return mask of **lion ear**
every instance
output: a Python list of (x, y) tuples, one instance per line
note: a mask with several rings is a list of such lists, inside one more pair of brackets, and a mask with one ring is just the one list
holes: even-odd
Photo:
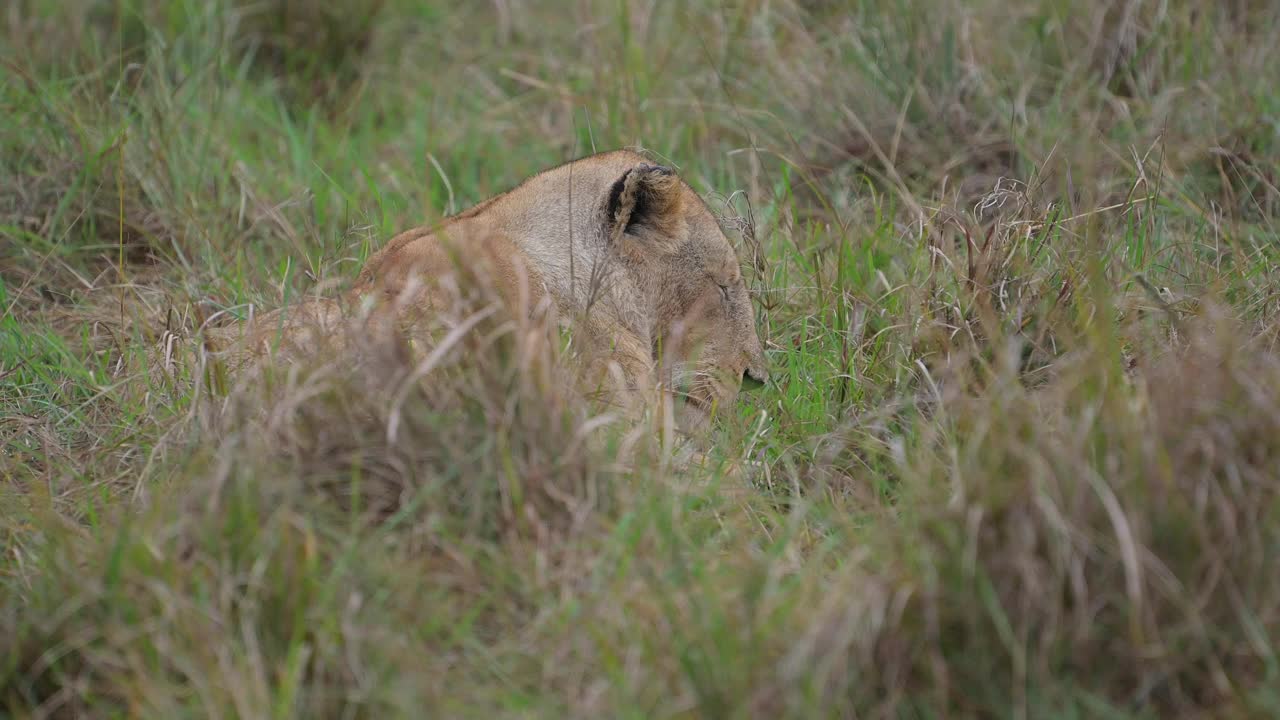
[(624, 172), (610, 187), (606, 204), (606, 217), (609, 224), (609, 236), (615, 239), (624, 233), (643, 227), (662, 232), (672, 232), (678, 219), (682, 195), (680, 179), (672, 169), (664, 166), (645, 164), (640, 164)]

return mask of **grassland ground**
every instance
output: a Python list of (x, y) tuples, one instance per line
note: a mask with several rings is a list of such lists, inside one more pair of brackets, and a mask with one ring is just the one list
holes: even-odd
[[(1263, 0), (1210, 3), (1085, 0), (747, 0), (731, 3), (321, 0), (10, 0), (0, 11), (0, 705), (10, 717), (903, 717), (1054, 718), (1274, 717), (1280, 714), (1280, 84), (1280, 5)], [(639, 145), (706, 194), (741, 250), (774, 379), (716, 420), (714, 451), (696, 468), (671, 467), (656, 440), (598, 420), (598, 409), (565, 391), (557, 362), (496, 331), (476, 337), (485, 349), (395, 388), (342, 363), (282, 369), (253, 384), (224, 383), (212, 365), (149, 366), (144, 355), (164, 335), (344, 288), (366, 257), (395, 232), (465, 208), (548, 166), (592, 151)]]

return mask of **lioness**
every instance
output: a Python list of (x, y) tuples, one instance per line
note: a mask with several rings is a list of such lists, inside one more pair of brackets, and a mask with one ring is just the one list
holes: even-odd
[[(680, 398), (679, 425), (692, 432), (704, 426), (714, 408), (730, 406), (743, 385), (761, 386), (768, 376), (752, 308), (733, 247), (700, 197), (671, 170), (628, 150), (591, 155), (536, 174), (516, 187), (432, 226), (415, 228), (395, 236), (367, 261), (351, 289), (337, 300), (321, 300), (259, 316), (250, 330), (252, 347), (263, 349), (283, 326), (286, 345), (307, 346), (317, 324), (335, 328), (345, 315), (342, 307), (371, 306), (409, 334), (420, 319), (446, 310), (456, 268), (485, 274), (510, 304), (529, 309), (548, 299), (560, 317), (570, 318), (576, 337), (584, 337), (600, 363), (618, 369), (628, 388), (652, 387), (664, 367), (671, 369), (669, 390)], [(282, 324), (279, 312), (291, 314), (287, 325)]]

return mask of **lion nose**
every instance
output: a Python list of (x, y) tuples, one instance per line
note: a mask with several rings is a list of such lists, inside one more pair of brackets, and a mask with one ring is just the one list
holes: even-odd
[(744, 370), (742, 381), (742, 388), (749, 391), (764, 387), (768, 379), (767, 373), (756, 369), (748, 368)]

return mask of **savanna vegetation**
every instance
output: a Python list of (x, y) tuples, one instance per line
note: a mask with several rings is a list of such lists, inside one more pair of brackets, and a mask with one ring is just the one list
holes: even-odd
[[(0, 707), (8, 717), (852, 717), (1095, 718), (1280, 716), (1280, 65), (1280, 5), (1268, 0), (743, 0), (725, 3), (366, 0), (9, 0), (0, 13)], [(664, 436), (637, 432), (566, 389), (557, 347), (487, 326), (427, 373), (365, 372), (341, 360), (279, 369), (250, 384), (226, 379), (210, 363), (151, 363), (151, 349), (195, 343), (197, 328), (345, 287), (367, 256), (395, 232), (458, 211), (568, 158), (619, 146), (642, 147), (707, 195), (741, 250), (772, 372), (771, 382), (719, 417), (702, 463), (672, 465)]]

